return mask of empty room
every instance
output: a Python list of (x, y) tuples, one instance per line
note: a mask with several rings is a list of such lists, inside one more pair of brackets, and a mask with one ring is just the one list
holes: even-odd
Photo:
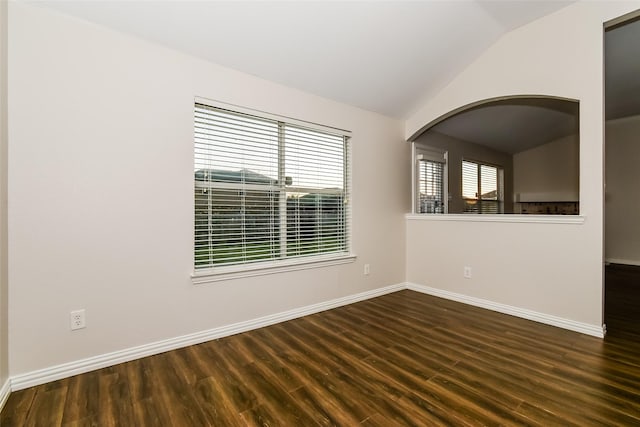
[(1, 1), (0, 13), (0, 426), (425, 426), (444, 425), (629, 426), (640, 423), (640, 253), (633, 213), (640, 91), (640, 1), (109, 1)]

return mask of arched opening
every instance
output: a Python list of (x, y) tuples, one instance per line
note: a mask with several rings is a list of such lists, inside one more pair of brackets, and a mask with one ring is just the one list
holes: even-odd
[(570, 99), (535, 95), (519, 95), (484, 100), (458, 108), (427, 124), (410, 139), (414, 150), (414, 213), (499, 214), (557, 214), (570, 215), (579, 213), (579, 102)]

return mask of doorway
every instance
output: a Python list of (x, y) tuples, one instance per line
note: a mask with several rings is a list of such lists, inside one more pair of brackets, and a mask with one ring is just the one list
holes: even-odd
[(640, 323), (640, 222), (637, 218), (640, 211), (640, 192), (638, 188), (640, 181), (640, 105), (640, 10), (605, 26), (605, 166), (605, 242), (604, 319), (609, 335), (633, 334), (634, 341), (640, 341), (639, 327)]

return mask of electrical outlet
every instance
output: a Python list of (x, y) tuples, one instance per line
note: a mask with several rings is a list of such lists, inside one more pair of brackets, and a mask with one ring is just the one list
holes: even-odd
[(463, 272), (463, 274), (464, 278), (471, 279), (472, 275), (472, 270), (470, 266), (465, 266)]
[(71, 330), (75, 330), (85, 328), (86, 326), (85, 309), (70, 311), (70, 324)]
[(370, 273), (370, 264), (364, 264), (364, 275), (369, 275)]

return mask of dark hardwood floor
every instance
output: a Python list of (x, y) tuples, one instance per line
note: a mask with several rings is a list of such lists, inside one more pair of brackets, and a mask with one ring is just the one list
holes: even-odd
[(605, 322), (607, 326), (609, 336), (625, 337), (631, 341), (640, 342), (640, 267), (636, 266), (632, 266), (611, 264), (606, 267), (605, 274)]
[[(429, 426), (441, 425), (640, 426), (640, 344), (636, 325), (625, 324), (624, 316), (611, 317), (610, 334), (603, 340), (409, 291), (403, 291), (265, 328), (107, 368), (13, 393), (0, 416), (1, 426), (31, 426), (311, 426), (315, 425), (366, 426)], [(621, 298), (620, 304), (626, 306), (627, 298)]]

